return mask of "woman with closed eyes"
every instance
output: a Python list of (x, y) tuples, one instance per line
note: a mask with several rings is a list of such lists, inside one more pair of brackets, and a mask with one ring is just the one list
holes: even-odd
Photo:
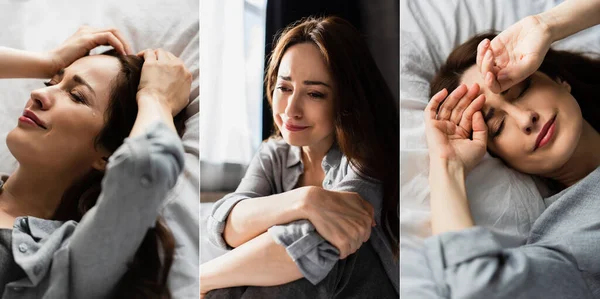
[[(474, 36), (451, 53), (431, 83), (431, 99), (424, 113), (430, 160), (430, 176), (432, 224), (433, 236), (425, 240), (425, 252), (441, 297), (450, 298), (598, 298), (600, 294), (600, 263), (596, 256), (600, 246), (600, 111), (598, 103), (600, 60), (578, 53), (550, 49), (552, 42), (600, 22), (600, 1), (573, 1), (566, 2), (547, 12), (521, 20), (498, 35), (490, 33)], [(469, 209), (464, 179), (487, 151), (518, 171), (540, 177), (548, 183), (554, 194), (544, 199), (547, 208), (535, 222), (526, 240), (515, 240), (496, 232), (474, 225)]]
[[(45, 78), (50, 80), (32, 92), (14, 129), (7, 134), (6, 144), (18, 163), (18, 169), (0, 179), (0, 298), (171, 298), (166, 282), (174, 251), (174, 238), (158, 213), (158, 209), (167, 192), (173, 187), (183, 166), (183, 149), (172, 118), (187, 105), (192, 77), (178, 58), (163, 50), (149, 50), (133, 55), (118, 30), (83, 27), (58, 48), (48, 53), (34, 53), (0, 47), (0, 78)], [(99, 55), (87, 56), (88, 52), (99, 45), (111, 45), (115, 49)]]

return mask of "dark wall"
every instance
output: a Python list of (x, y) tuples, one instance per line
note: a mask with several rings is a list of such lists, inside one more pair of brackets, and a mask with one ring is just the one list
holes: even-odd
[[(265, 57), (270, 54), (277, 33), (284, 29), (287, 25), (304, 17), (311, 16), (322, 16), (335, 15), (343, 18), (350, 22), (361, 32), (367, 43), (374, 58), (388, 85), (398, 101), (399, 95), (399, 0), (313, 0), (267, 0), (266, 19)], [(273, 124), (270, 107), (265, 94), (263, 102), (263, 139), (267, 138), (272, 134)], [(265, 68), (267, 63), (265, 58)]]

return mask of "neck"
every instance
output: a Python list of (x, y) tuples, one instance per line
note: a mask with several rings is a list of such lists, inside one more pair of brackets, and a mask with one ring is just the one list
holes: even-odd
[[(25, 216), (31, 216), (46, 219), (51, 219), (59, 205), (63, 194), (72, 181), (63, 179), (68, 176), (61, 176), (54, 173), (51, 174), (39, 171), (38, 169), (28, 169), (20, 166), (11, 175), (4, 185), (0, 194), (0, 209), (7, 214), (14, 217)], [(53, 177), (62, 179), (58, 180), (48, 179)]]
[(578, 145), (571, 157), (562, 167), (543, 176), (553, 179), (558, 182), (567, 187), (573, 185), (596, 169), (600, 164), (600, 135), (588, 122), (584, 120), (581, 134)]
[(333, 138), (327, 138), (322, 141), (312, 145), (302, 147), (302, 157), (303, 163), (305, 167), (305, 172), (307, 169), (313, 169), (317, 167), (320, 169), (322, 161), (325, 156), (333, 144)]

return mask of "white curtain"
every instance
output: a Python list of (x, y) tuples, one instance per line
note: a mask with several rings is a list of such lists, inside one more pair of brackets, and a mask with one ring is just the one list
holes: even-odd
[[(264, 29), (266, 0), (225, 0), (221, 1), (201, 0), (200, 41), (200, 150), (202, 190), (224, 189), (223, 185), (234, 185), (238, 183), (244, 167), (248, 164), (261, 142), (261, 130), (264, 53)], [(243, 167), (230, 167), (235, 165)]]

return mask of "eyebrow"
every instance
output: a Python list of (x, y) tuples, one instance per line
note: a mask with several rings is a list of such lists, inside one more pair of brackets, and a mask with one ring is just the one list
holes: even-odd
[[(77, 83), (85, 86), (92, 92), (94, 96), (96, 95), (95, 92), (88, 82), (84, 80), (81, 76), (77, 75), (74, 75), (72, 79)], [(57, 76), (62, 77), (63, 76), (65, 71), (64, 69), (60, 69), (56, 74)]]
[[(306, 80), (302, 82), (306, 85), (322, 85), (331, 88), (331, 86), (325, 82), (312, 80)], [(290, 81), (293, 79), (289, 76), (277, 76), (281, 79), (286, 81)]]

